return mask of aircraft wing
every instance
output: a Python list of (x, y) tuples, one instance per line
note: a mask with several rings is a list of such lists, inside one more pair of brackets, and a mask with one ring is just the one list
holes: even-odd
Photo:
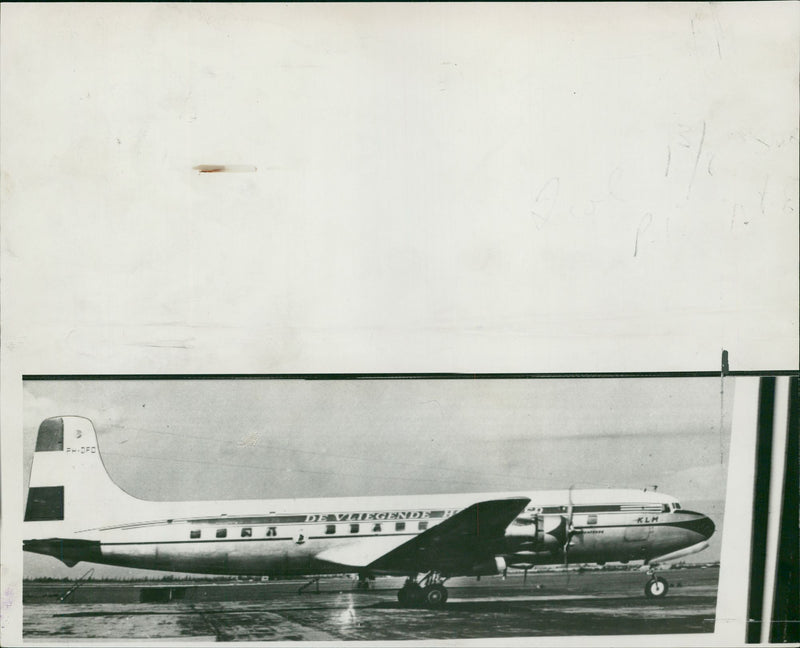
[(344, 566), (356, 568), (364, 568), (377, 559), (406, 542), (407, 536), (388, 536), (357, 539), (349, 543), (337, 545), (321, 552), (314, 557), (318, 560)]
[(527, 498), (510, 498), (484, 501), (474, 504), (375, 559), (366, 566), (368, 570), (389, 573), (416, 573), (435, 570), (452, 575), (470, 573), (472, 567), (481, 562), (494, 557), (501, 549), (505, 529), (531, 501)]

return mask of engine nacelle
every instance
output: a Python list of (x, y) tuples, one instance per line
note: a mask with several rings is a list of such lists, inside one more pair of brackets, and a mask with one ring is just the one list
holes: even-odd
[(507, 567), (505, 559), (499, 556), (486, 561), (473, 565), (472, 570), (472, 575), (476, 576), (489, 575), (496, 575), (505, 572)]
[(505, 538), (508, 549), (513, 552), (526, 551), (550, 551), (562, 548), (566, 540), (567, 534), (567, 519), (563, 516), (547, 515), (549, 516), (534, 515), (526, 518), (518, 518), (506, 529)]

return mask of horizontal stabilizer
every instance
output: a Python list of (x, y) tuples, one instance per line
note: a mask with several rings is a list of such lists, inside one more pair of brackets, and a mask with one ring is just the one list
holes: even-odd
[(23, 540), (23, 550), (35, 553), (52, 556), (60, 560), (70, 568), (81, 561), (96, 562), (101, 562), (101, 553), (100, 542), (74, 539), (50, 538), (49, 539)]

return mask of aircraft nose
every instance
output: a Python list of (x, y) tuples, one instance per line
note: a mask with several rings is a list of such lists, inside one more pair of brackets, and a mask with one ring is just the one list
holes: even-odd
[(689, 529), (701, 535), (706, 540), (710, 538), (715, 531), (715, 523), (708, 517), (698, 513), (696, 518), (690, 521), (687, 525)]
[(715, 524), (709, 517), (705, 517), (701, 520), (699, 529), (700, 533), (704, 535), (707, 540), (714, 534), (715, 530)]

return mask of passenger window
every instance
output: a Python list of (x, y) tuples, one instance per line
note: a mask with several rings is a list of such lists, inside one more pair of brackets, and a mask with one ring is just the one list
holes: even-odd
[(201, 534), (201, 532), (198, 528), (197, 530), (191, 530), (190, 533), (190, 537), (191, 539), (195, 539), (200, 538)]
[(589, 515), (588, 514), (587, 523), (588, 524), (597, 524), (597, 515), (593, 514)]
[(358, 524), (351, 524), (350, 527), (350, 532), (351, 534), (355, 534), (359, 532), (360, 525)]
[(221, 528), (223, 529), (218, 529), (216, 532), (216, 537), (219, 538), (225, 538), (227, 535), (227, 529), (225, 528)]
[(266, 536), (269, 537), (273, 537), (277, 535), (276, 531), (276, 527), (268, 527), (266, 532)]
[(397, 531), (401, 531), (405, 530), (405, 526), (406, 526), (405, 522), (397, 522), (395, 525), (395, 530)]
[(252, 535), (252, 528), (242, 528), (241, 531), (241, 537), (251, 537)]
[(380, 523), (377, 523), (373, 525), (372, 531), (378, 533), (382, 531), (382, 527)]
[(426, 521), (422, 521), (418, 523), (418, 527), (420, 531), (426, 530), (428, 527), (428, 522)]
[(336, 533), (336, 525), (327, 525), (326, 527), (325, 534), (328, 535), (332, 535)]

